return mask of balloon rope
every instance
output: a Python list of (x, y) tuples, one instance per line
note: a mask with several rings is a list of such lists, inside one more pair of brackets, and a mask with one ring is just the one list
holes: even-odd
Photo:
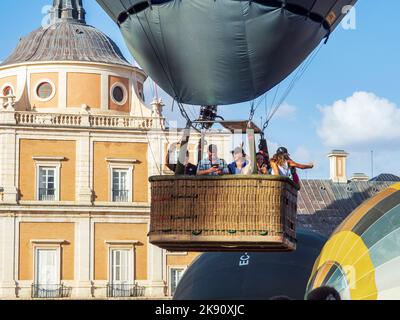
[(267, 119), (263, 127), (264, 131), (268, 126), (271, 120), (280, 108), (297, 83), (303, 76), (320, 51), (322, 47), (322, 45), (320, 45), (318, 49), (314, 51), (314, 52), (307, 60), (297, 71), (291, 82), (279, 101), (279, 102), (275, 107), (270, 115)]

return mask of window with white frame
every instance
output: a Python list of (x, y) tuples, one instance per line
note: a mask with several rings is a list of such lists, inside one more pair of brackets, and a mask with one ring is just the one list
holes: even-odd
[(41, 201), (60, 201), (60, 180), (61, 162), (66, 159), (63, 157), (50, 157), (34, 156), (33, 159), (35, 162), (36, 178), (35, 182), (36, 184), (36, 200)]
[(110, 282), (115, 285), (129, 284), (133, 283), (133, 262), (132, 249), (110, 249)]
[(106, 158), (107, 163), (108, 161), (109, 173), (109, 201), (114, 202), (132, 202), (133, 186), (133, 177), (134, 165), (139, 161), (135, 159), (128, 159)]
[(38, 201), (54, 201), (58, 200), (58, 190), (57, 186), (58, 182), (58, 172), (57, 167), (39, 166), (38, 171)]
[(181, 268), (173, 267), (174, 268), (170, 268), (170, 295), (172, 296), (174, 295), (179, 283), (185, 271), (185, 268)]
[(115, 202), (128, 202), (130, 201), (129, 196), (131, 188), (129, 181), (129, 175), (130, 177), (129, 171), (128, 169), (118, 168), (113, 168), (112, 171), (112, 201)]
[(60, 252), (59, 248), (54, 248), (38, 247), (35, 251), (35, 284), (42, 289), (47, 290), (53, 290), (54, 287), (60, 284)]

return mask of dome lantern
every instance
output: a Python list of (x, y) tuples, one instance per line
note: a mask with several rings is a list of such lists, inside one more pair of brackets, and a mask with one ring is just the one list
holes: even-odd
[(86, 24), (85, 17), (86, 12), (85, 11), (82, 4), (82, 0), (53, 0), (52, 17), (52, 23), (59, 21), (59, 20), (72, 22)]

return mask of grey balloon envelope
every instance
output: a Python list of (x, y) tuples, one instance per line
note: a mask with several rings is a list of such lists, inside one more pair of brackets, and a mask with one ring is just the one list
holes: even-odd
[[(291, 0), (283, 1), (261, 0), (246, 1), (234, 0), (192, 0), (188, 1), (160, 0), (145, 1), (135, 0), (96, 0), (117, 23), (120, 18), (120, 27), (128, 47), (138, 63), (150, 76), (154, 81), (179, 102), (195, 105), (225, 105), (251, 100), (263, 94), (287, 77), (295, 68), (299, 66), (318, 45), (337, 25), (344, 16), (343, 9), (345, 5), (354, 4), (357, 0)], [(131, 7), (131, 14), (124, 15)]]
[(297, 233), (298, 242), (296, 251), (291, 253), (283, 252), (270, 253), (266, 252), (248, 253), (241, 252), (233, 253), (205, 253), (198, 257), (186, 271), (177, 288), (173, 300), (266, 300), (278, 296), (287, 296), (293, 299), (304, 299), (307, 284), (314, 263), (327, 239), (320, 235), (310, 231), (300, 230)]

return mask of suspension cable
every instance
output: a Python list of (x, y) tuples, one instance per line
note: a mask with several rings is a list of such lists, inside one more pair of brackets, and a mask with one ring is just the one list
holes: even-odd
[(263, 130), (264, 132), (267, 128), (272, 118), (273, 118), (295, 86), (303, 76), (310, 66), (320, 51), (323, 45), (321, 44), (318, 49), (314, 51), (312, 55), (299, 67), (292, 80), (277, 104), (273, 109), (273, 110), (267, 118), (263, 126)]

